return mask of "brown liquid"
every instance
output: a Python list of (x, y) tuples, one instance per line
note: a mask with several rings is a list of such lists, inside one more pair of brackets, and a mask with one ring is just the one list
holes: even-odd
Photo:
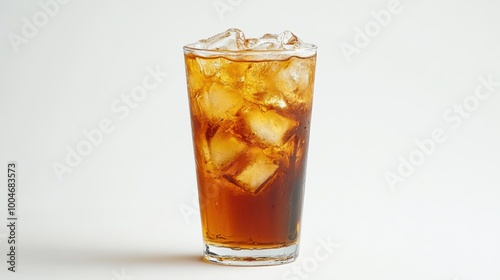
[(203, 58), (186, 53), (185, 58), (196, 164), (202, 225), (205, 242), (214, 245), (244, 248), (277, 248), (298, 242), (303, 197), (315, 64), (315, 56), (304, 58), (292, 57), (286, 60), (262, 61), (235, 61), (223, 58)]

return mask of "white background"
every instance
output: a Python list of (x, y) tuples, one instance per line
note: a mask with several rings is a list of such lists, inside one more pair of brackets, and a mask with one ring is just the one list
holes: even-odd
[[(369, 279), (483, 280), (500, 279), (500, 87), (481, 101), (473, 96), (480, 77), (500, 81), (500, 2), (491, 0), (400, 1), (400, 9), (378, 33), (375, 25), (370, 42), (348, 57), (340, 50), (343, 43), (355, 46), (356, 31), (374, 23), (373, 11), (387, 10), (388, 0), (282, 1), (191, 0), (187, 1), (69, 1), (19, 45), (11, 43), (12, 34), (23, 36), (24, 17), (33, 24), (35, 15), (43, 17), (39, 1), (1, 0), (0, 11), (0, 261), (7, 255), (7, 194), (6, 185), (7, 161), (18, 162), (18, 273), (7, 272), (7, 262), (0, 265), (1, 279), (137, 279), (333, 279), (346, 280)], [(319, 45), (314, 107), (300, 255), (294, 264), (271, 267), (239, 268), (211, 265), (201, 261), (202, 243), (199, 216), (195, 212), (196, 191), (182, 46), (232, 27), (240, 28), (250, 37), (291, 30), (305, 41)], [(103, 119), (111, 120), (114, 130), (59, 181), (53, 169), (54, 162), (66, 164), (67, 148), (74, 149), (85, 139), (81, 130), (95, 130)], [(435, 129), (442, 129), (446, 141), (436, 144), (433, 153), (392, 189), (384, 177), (387, 171), (397, 175), (400, 158), (419, 153), (415, 141), (429, 138)], [(131, 92), (148, 75), (147, 66), (170, 73), (126, 118), (111, 109), (112, 104)], [(457, 114), (447, 112), (466, 100), (473, 109), (458, 125)], [(314, 256), (315, 250), (322, 250), (320, 239), (335, 242), (335, 248), (322, 260)], [(218, 13), (213, 4), (228, 3), (230, 9)], [(442, 117), (447, 113), (456, 117), (453, 122)]]

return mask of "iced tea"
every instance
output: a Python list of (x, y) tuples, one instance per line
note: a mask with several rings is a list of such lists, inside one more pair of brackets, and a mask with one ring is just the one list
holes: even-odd
[(185, 59), (196, 166), (203, 236), (206, 247), (205, 258), (217, 262), (239, 264), (252, 261), (256, 264), (267, 264), (287, 262), (295, 258), (299, 236), (310, 124), (316, 56), (315, 49), (306, 54), (292, 51), (287, 52), (247, 50), (240, 54), (226, 50), (198, 51), (194, 48), (185, 47)]

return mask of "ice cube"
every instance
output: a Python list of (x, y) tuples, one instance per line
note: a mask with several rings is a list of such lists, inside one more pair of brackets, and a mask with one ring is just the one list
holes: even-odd
[(275, 174), (279, 166), (276, 164), (269, 158), (263, 154), (260, 154), (243, 169), (235, 178), (239, 186), (252, 193), (255, 193), (260, 190), (263, 185)]
[(275, 72), (279, 71), (280, 67), (280, 62), (270, 61), (268, 62), (251, 64), (246, 71), (242, 90), (242, 94), (246, 100), (252, 103), (265, 106), (272, 108), (284, 108), (288, 106), (283, 95), (280, 91), (274, 89), (274, 81), (272, 78)]
[(312, 87), (311, 87), (313, 75), (312, 70), (313, 68), (310, 61), (308, 60), (297, 58), (291, 58), (288, 66), (278, 72), (276, 76), (275, 84), (278, 90), (282, 92), (289, 102), (296, 103), (310, 102), (312, 97)]
[(269, 63), (255, 63), (250, 65), (248, 69), (246, 70), (245, 75), (243, 87), (243, 94), (247, 94), (251, 95), (257, 93), (265, 91), (267, 87), (265, 82), (267, 81), (266, 76), (268, 75), (269, 67)]
[(210, 59), (200, 58), (196, 58), (200, 71), (206, 76), (212, 76), (219, 72), (222, 66), (223, 62), (222, 58)]
[(280, 48), (280, 42), (278, 38), (278, 35), (272, 34), (266, 34), (259, 38), (255, 38), (247, 39), (246, 42), (246, 46), (248, 49), (257, 50), (275, 50), (279, 48)]
[(204, 85), (203, 80), (204, 80), (203, 73), (202, 73), (197, 60), (193, 58), (186, 58), (186, 68), (188, 72), (187, 78), (187, 82), (189, 90), (190, 93), (193, 94), (198, 91), (202, 89)]
[(236, 62), (228, 60), (225, 60), (225, 62), (220, 70), (216, 75), (216, 76), (222, 84), (230, 86), (234, 88), (241, 88), (243, 85), (245, 79), (246, 73), (251, 63), (240, 62)]
[(227, 131), (221, 126), (214, 135), (209, 141), (209, 147), (210, 159), (215, 167), (219, 169), (226, 167), (235, 160), (238, 156), (242, 154), (247, 147), (247, 145), (242, 141), (233, 136), (231, 132)]
[(206, 139), (205, 135), (201, 134), (197, 134), (195, 140), (197, 144), (195, 146), (195, 151), (197, 155), (200, 159), (205, 159), (203, 160), (208, 161), (210, 158), (210, 151), (207, 139)]
[(246, 39), (244, 34), (240, 29), (232, 28), (226, 31), (211, 37), (207, 39), (203, 39), (188, 46), (196, 49), (217, 50), (287, 50), (308, 48), (312, 46), (303, 42), (295, 35), (289, 31), (285, 31), (279, 34), (266, 34), (259, 38), (252, 38)]
[(272, 110), (262, 111), (257, 107), (251, 109), (244, 113), (244, 120), (250, 131), (254, 135), (262, 142), (276, 146), (282, 146), (290, 136), (290, 133), (293, 128), (297, 127), (298, 123), (279, 114)]
[(192, 45), (192, 47), (200, 49), (217, 50), (240, 50), (245, 49), (245, 39), (244, 35), (242, 31), (238, 29), (233, 28), (226, 31), (206, 39), (199, 40), (199, 41)]
[(201, 94), (198, 98), (198, 103), (202, 111), (213, 121), (219, 121), (230, 117), (236, 114), (237, 111), (242, 107), (244, 102), (240, 94), (235, 90), (218, 83), (214, 83), (209, 89), (209, 90)]
[(252, 38), (246, 40), (246, 48), (254, 50), (288, 50), (306, 48), (310, 46), (304, 43), (295, 35), (289, 31), (285, 31), (279, 34), (266, 34), (259, 38)]
[(265, 106), (271, 108), (285, 108), (288, 106), (286, 101), (284, 97), (280, 92), (258, 91), (257, 92), (247, 93), (245, 95), (245, 99), (251, 102), (252, 103)]
[(308, 47), (308, 45), (304, 43), (294, 34), (290, 31), (287, 30), (278, 35), (279, 48), (284, 49), (299, 49)]

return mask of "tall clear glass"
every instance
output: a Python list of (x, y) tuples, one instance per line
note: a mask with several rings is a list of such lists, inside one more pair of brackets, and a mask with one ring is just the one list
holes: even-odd
[(316, 60), (316, 46), (308, 44), (306, 48), (283, 50), (243, 50), (235, 51), (199, 49), (189, 45), (184, 47), (184, 52), (199, 196), (204, 245), (204, 256), (208, 261), (232, 265), (268, 265), (291, 262), (296, 258), (298, 251), (311, 114)]

